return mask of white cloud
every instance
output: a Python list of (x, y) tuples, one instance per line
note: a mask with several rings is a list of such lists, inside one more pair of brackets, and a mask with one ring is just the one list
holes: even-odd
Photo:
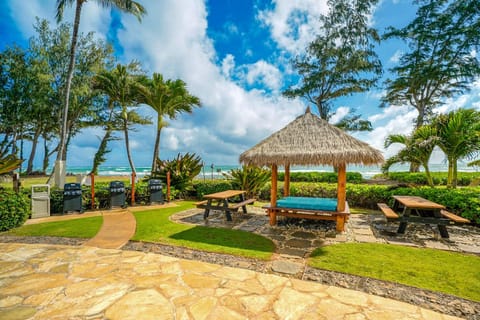
[(341, 120), (347, 115), (349, 114), (350, 110), (350, 108), (348, 107), (342, 106), (338, 108), (337, 108), (332, 116), (329, 121), (330, 123), (335, 124), (339, 122)]
[(273, 65), (268, 63), (263, 60), (259, 60), (253, 64), (247, 65), (247, 73), (245, 77), (248, 84), (251, 85), (255, 84), (257, 82), (263, 83), (267, 87), (272, 90), (277, 91), (279, 90), (282, 84), (282, 75), (279, 69)]
[(398, 50), (393, 54), (394, 55), (390, 57), (389, 62), (393, 63), (397, 63), (399, 62), (402, 55), (403, 55), (403, 51), (402, 50)]
[(186, 81), (189, 90), (200, 98), (203, 106), (191, 115), (185, 115), (172, 122), (172, 126), (163, 132), (168, 137), (177, 137), (161, 139), (164, 156), (169, 152), (195, 152), (207, 159), (217, 157), (216, 163), (222, 163), (220, 154), (231, 163), (238, 161), (238, 155), (271, 133), (295, 118), (305, 108), (299, 100), (290, 101), (280, 97), (265, 97), (262, 91), (254, 90), (246, 90), (228, 78), (236, 68), (244, 68), (248, 70), (249, 81), (260, 81), (274, 89), (279, 89), (281, 74), (275, 67), (263, 61), (246, 66), (236, 66), (233, 55), (227, 55), (222, 61), (220, 66), (216, 65), (216, 54), (211, 41), (206, 34), (207, 23), (205, 3), (201, 0), (148, 2), (145, 7), (149, 13), (140, 25), (133, 17), (126, 17), (123, 21), (125, 30), (119, 32), (118, 36), (124, 49), (126, 60), (139, 59), (149, 71), (163, 73), (168, 78), (180, 78)]
[(303, 51), (307, 44), (312, 41), (319, 30), (320, 25), (319, 16), (328, 12), (327, 0), (300, 0), (296, 1), (286, 0), (273, 0), (274, 5), (273, 9), (259, 12), (258, 19), (264, 23), (270, 30), (273, 39), (281, 49), (286, 50), (291, 53), (297, 53)]
[(235, 66), (234, 56), (231, 54), (227, 54), (225, 58), (222, 60), (221, 69), (222, 70), (221, 72), (225, 77), (230, 78), (231, 76), (232, 71), (234, 70)]

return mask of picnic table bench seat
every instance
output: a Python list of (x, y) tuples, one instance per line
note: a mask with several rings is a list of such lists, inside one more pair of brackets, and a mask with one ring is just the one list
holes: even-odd
[(382, 212), (388, 220), (392, 220), (397, 219), (399, 218), (398, 214), (394, 212), (394, 210), (390, 208), (387, 204), (383, 203), (377, 203), (377, 205)]
[(455, 223), (470, 223), (470, 220), (467, 219), (452, 213), (445, 210), (441, 210), (441, 215), (451, 220)]
[[(248, 204), (252, 204), (257, 200), (253, 198), (251, 199), (247, 199), (243, 201), (236, 203), (229, 203), (228, 208), (230, 210), (235, 211), (244, 206)], [(197, 208), (201, 208), (203, 209), (208, 208), (214, 210), (223, 210), (226, 208), (222, 205), (208, 205), (208, 200), (203, 200), (205, 201), (196, 202), (195, 205)]]

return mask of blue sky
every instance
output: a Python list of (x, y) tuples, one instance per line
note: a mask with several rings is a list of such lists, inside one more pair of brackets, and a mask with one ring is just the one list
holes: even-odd
[[(97, 37), (113, 42), (116, 55), (121, 62), (140, 61), (146, 71), (162, 73), (166, 78), (181, 78), (186, 82), (190, 92), (201, 99), (203, 106), (191, 115), (184, 115), (170, 122), (170, 126), (163, 131), (161, 141), (161, 159), (172, 158), (178, 153), (195, 152), (207, 163), (224, 164), (238, 164), (238, 155), (282, 127), (304, 112), (308, 104), (301, 99), (289, 100), (282, 97), (281, 91), (298, 81), (290, 64), (291, 57), (301, 53), (319, 30), (318, 16), (327, 10), (326, 0), (161, 0), (142, 0), (148, 14), (140, 24), (135, 18), (110, 11), (96, 5), (95, 1), (87, 1), (83, 8), (81, 26), (83, 32), (94, 31)], [(383, 151), (386, 157), (396, 152), (396, 146), (384, 151), (383, 143), (386, 136), (395, 133), (409, 133), (417, 111), (407, 106), (392, 106), (382, 109), (378, 108), (383, 91), (380, 86), (366, 93), (340, 99), (334, 103), (337, 113), (331, 121), (338, 119), (350, 109), (355, 109), (371, 121), (374, 128), (373, 132), (353, 134), (358, 138)], [(55, 0), (2, 0), (0, 4), (0, 50), (14, 43), (24, 46), (33, 34), (33, 25), (36, 16), (55, 22)], [(382, 0), (375, 9), (370, 19), (373, 26), (381, 32), (389, 25), (401, 27), (413, 19), (416, 9), (409, 0)], [(73, 138), (67, 161), (69, 166), (90, 166), (102, 133), (99, 128), (91, 128)], [(141, 127), (131, 134), (131, 146), (136, 167), (147, 166), (151, 164), (155, 126)], [(480, 82), (476, 81), (470, 93), (450, 99), (439, 111), (443, 112), (460, 107), (472, 107), (480, 109)], [(401, 41), (387, 41), (378, 46), (378, 53), (386, 70), (394, 66), (400, 53), (407, 49)], [(113, 151), (105, 165), (128, 166), (124, 143), (122, 139), (111, 144)], [(438, 150), (431, 161), (439, 163), (445, 159)], [(72, 21), (74, 9), (70, 8), (65, 12), (65, 20)], [(143, 114), (154, 114), (145, 106), (140, 109)]]

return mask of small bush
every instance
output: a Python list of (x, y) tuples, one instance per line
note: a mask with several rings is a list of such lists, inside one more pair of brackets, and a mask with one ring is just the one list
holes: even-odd
[(18, 193), (8, 190), (0, 190), (0, 232), (7, 231), (7, 230), (21, 226), (28, 218), (30, 214), (30, 202), (28, 197), (26, 194)]
[(210, 180), (204, 181), (194, 180), (193, 185), (194, 188), (196, 192), (196, 197), (199, 199), (203, 198), (204, 195), (207, 194), (219, 192), (231, 189), (233, 188), (231, 181), (227, 180)]

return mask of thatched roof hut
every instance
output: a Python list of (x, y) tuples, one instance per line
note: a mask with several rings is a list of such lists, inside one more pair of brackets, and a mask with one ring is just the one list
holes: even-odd
[(343, 211), (345, 207), (346, 164), (357, 164), (370, 165), (384, 163), (384, 158), (380, 151), (373, 148), (367, 144), (349, 135), (340, 129), (330, 124), (326, 121), (311, 113), (308, 107), (305, 113), (297, 118), (282, 129), (276, 132), (240, 155), (240, 163), (247, 164), (272, 167), (272, 206), (276, 206), (277, 167), (285, 166), (285, 195), (289, 195), (289, 171), (290, 165), (332, 165), (338, 169), (338, 190), (337, 194), (338, 206), (337, 211)]
[(331, 165), (335, 167), (342, 164), (358, 164), (369, 165), (381, 163), (385, 160), (380, 151), (373, 148), (366, 143), (359, 140), (349, 135), (340, 129), (330, 124), (326, 121), (311, 113), (308, 107), (307, 111), (282, 129), (274, 133), (250, 149), (240, 155), (240, 162), (260, 166), (269, 166), (273, 164), (280, 165)]

